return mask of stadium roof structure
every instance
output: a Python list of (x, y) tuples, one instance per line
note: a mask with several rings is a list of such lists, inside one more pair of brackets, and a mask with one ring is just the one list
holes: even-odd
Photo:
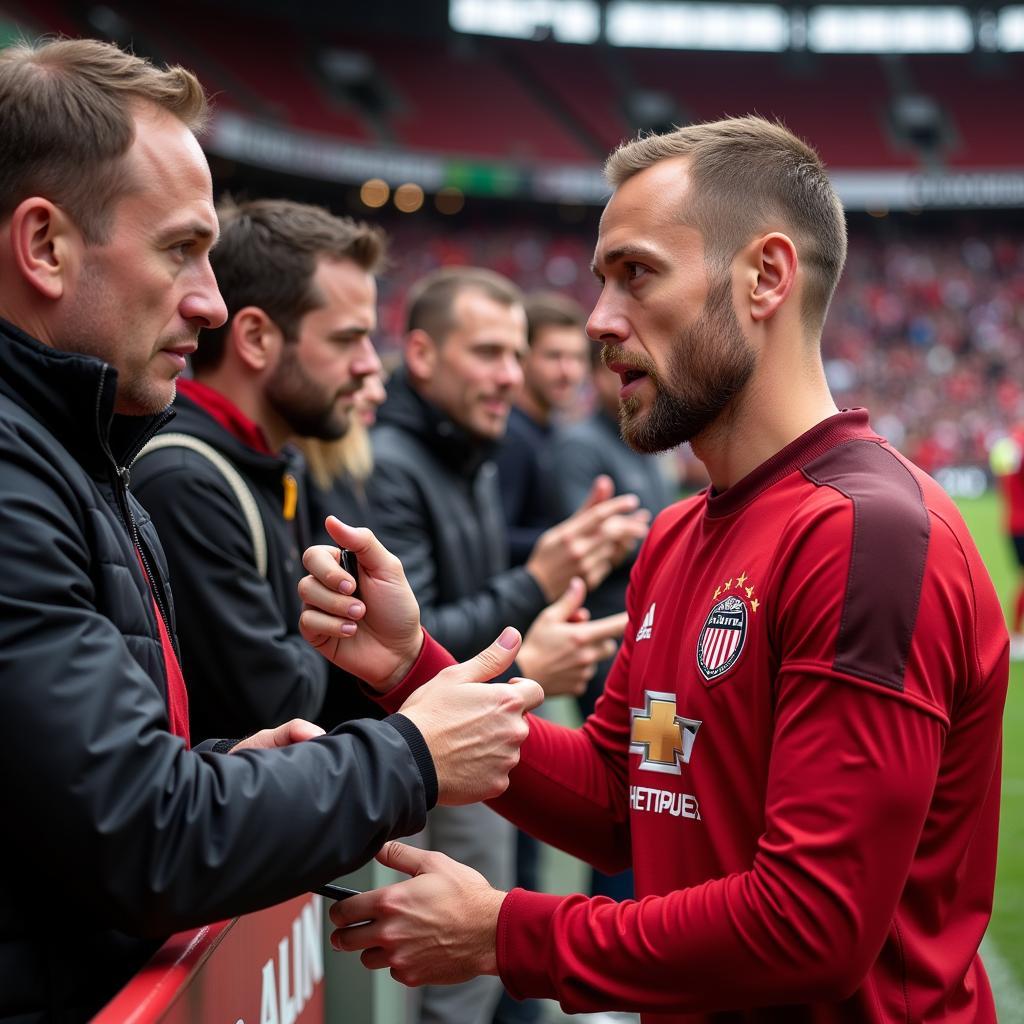
[[(662, 0), (379, 0), (372, 4), (324, 5), (305, 0), (181, 0), (171, 9), (131, 0), (111, 0), (92, 6), (49, 0), (0, 0), (0, 46), (6, 21), (30, 33), (51, 31), (111, 38), (155, 59), (193, 67), (217, 99), (208, 150), (234, 164), (365, 188), (369, 207), (403, 193), (447, 197), (449, 210), (458, 210), (460, 196), (512, 197), (567, 204), (602, 204), (608, 194), (600, 170), (604, 155), (623, 138), (684, 123), (753, 112), (780, 119), (820, 149), (848, 209), (868, 211), (1024, 207), (1024, 141), (1009, 121), (1024, 90), (1024, 54), (1000, 45), (992, 30), (1020, 15), (1024, 49), (1024, 3), (874, 4), (911, 25), (942, 24), (941, 11), (958, 16), (960, 47), (934, 53), (912, 48), (837, 53), (811, 45), (815, 12), (861, 17), (865, 4), (852, 2), (723, 5)], [(565, 10), (598, 14), (598, 39), (588, 44), (558, 42), (555, 26)], [(505, 16), (506, 38), (489, 31), (456, 31), (457, 12)], [(704, 46), (652, 46), (643, 42), (642, 29), (665, 42), (687, 25), (697, 25)], [(752, 11), (756, 47), (729, 46), (722, 33)], [(631, 12), (637, 20), (616, 46), (608, 37), (610, 28)], [(768, 9), (786, 32), (774, 34), (759, 21)]]

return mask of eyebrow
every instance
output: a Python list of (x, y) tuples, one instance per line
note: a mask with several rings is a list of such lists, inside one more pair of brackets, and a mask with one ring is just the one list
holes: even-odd
[(637, 244), (625, 244), (609, 250), (604, 254), (603, 261), (593, 260), (590, 266), (591, 272), (596, 276), (600, 277), (599, 262), (603, 262), (606, 267), (624, 260), (656, 260), (660, 259), (658, 252), (652, 248)]
[(376, 328), (364, 325), (351, 325), (337, 328), (329, 332), (328, 337), (337, 340), (348, 340), (355, 337), (371, 334)]
[(219, 242), (219, 233), (201, 221), (194, 221), (173, 226), (162, 233), (159, 237), (161, 243), (170, 241), (176, 237), (188, 236), (198, 238), (204, 241), (212, 240), (211, 249)]

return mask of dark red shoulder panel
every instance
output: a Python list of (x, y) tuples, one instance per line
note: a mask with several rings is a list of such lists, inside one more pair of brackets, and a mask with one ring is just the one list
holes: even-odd
[(841, 445), (805, 466), (802, 472), (815, 485), (833, 487), (853, 503), (853, 534), (849, 573), (836, 646), (835, 669), (903, 691), (905, 669), (917, 617), (930, 534), (930, 520), (917, 480), (893, 453), (874, 441), (856, 440)]

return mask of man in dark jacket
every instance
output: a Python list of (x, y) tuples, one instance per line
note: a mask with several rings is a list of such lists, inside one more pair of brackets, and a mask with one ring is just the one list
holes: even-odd
[(573, 512), (586, 497), (594, 481), (592, 476), (579, 500), (564, 514), (557, 508), (544, 475), (544, 455), (556, 427), (556, 416), (569, 414), (581, 396), (581, 387), (589, 365), (590, 345), (585, 333), (586, 313), (570, 298), (555, 292), (538, 292), (526, 296), (524, 306), (527, 318), (527, 348), (522, 364), (523, 384), (514, 397), (506, 431), (496, 457), (507, 528), (510, 565), (523, 565), (543, 531)]
[[(9, 837), (0, 850), (0, 1021), (81, 1021), (93, 1014), (169, 932), (261, 909), (362, 864), (389, 837), (416, 831), (435, 801), (461, 803), (500, 793), (524, 733), (522, 709), (542, 697), (537, 685), (432, 684), (433, 695), (380, 722), (353, 723), (327, 735), (299, 720), (250, 737), (189, 749), (187, 698), (174, 639), (174, 611), (163, 554), (152, 523), (127, 489), (130, 462), (167, 418), (176, 382), (201, 328), (217, 327), (226, 315), (207, 256), (218, 231), (209, 170), (194, 133), (203, 123), (207, 102), (196, 78), (181, 69), (162, 71), (109, 45), (87, 40), (12, 47), (0, 53), (0, 488), (0, 773), (6, 781), (0, 807)], [(488, 678), (508, 665), (519, 643), (511, 630), (473, 665), (461, 667), (454, 681)]]
[[(192, 738), (244, 735), (291, 717), (315, 719), (323, 708), (329, 665), (299, 634), (297, 583), (302, 576), (301, 553), (310, 544), (302, 458), (286, 441), (294, 436), (335, 439), (344, 434), (361, 381), (382, 370), (370, 336), (376, 325), (376, 274), (384, 255), (384, 240), (379, 231), (315, 207), (282, 199), (222, 203), (218, 209), (222, 235), (210, 259), (229, 313), (225, 326), (204, 331), (203, 344), (192, 357), (195, 380), (179, 382), (175, 421), (133, 466), (133, 491), (152, 516), (163, 541), (179, 606), (177, 631), (188, 676)], [(238, 473), (245, 488), (240, 494), (206, 451), (187, 446), (197, 441), (209, 446)], [(240, 496), (255, 499), (259, 522), (248, 523)], [(265, 556), (259, 557), (253, 531), (265, 539)]]
[[(501, 625), (512, 624), (527, 634), (517, 662), (519, 671), (541, 682), (550, 693), (580, 690), (598, 662), (610, 653), (622, 627), (622, 615), (595, 622), (573, 622), (585, 596), (579, 577), (594, 587), (646, 530), (646, 517), (634, 517), (636, 496), (610, 497), (609, 481), (602, 481), (576, 514), (541, 535), (523, 566), (508, 568), (505, 529), (493, 454), (505, 431), (512, 393), (521, 381), (520, 359), (526, 345), (526, 319), (519, 290), (505, 278), (489, 271), (466, 267), (441, 270), (420, 282), (410, 295), (404, 369), (393, 376), (373, 434), (374, 466), (368, 489), (377, 535), (400, 559), (421, 607), (425, 628), (454, 652), (467, 651)], [(449, 808), (431, 816), (429, 845), (477, 868), (497, 886), (512, 884), (513, 830), (486, 807)], [(485, 978), (454, 988), (429, 987), (424, 993), (420, 1021), (465, 1024), (488, 1021), (501, 989), (494, 980)]]

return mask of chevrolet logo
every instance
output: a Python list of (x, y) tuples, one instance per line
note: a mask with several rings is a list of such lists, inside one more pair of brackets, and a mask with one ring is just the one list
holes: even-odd
[(640, 755), (640, 769), (676, 775), (681, 774), (681, 764), (689, 762), (694, 740), (702, 721), (685, 718), (676, 714), (676, 695), (645, 690), (645, 708), (630, 708), (631, 720), (630, 752)]

